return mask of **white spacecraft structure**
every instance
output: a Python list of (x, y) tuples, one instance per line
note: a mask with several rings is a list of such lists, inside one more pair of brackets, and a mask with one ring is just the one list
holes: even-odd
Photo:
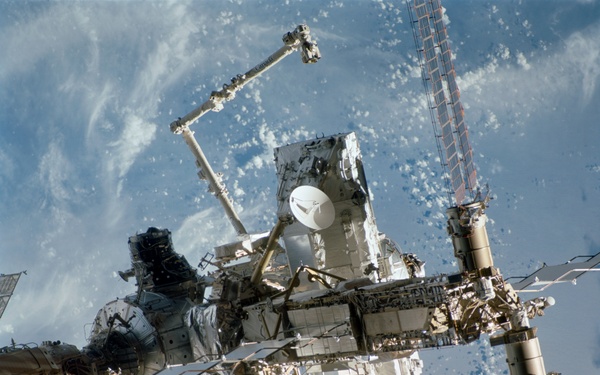
[(492, 345), (505, 345), (507, 362), (511, 375), (546, 374), (539, 342), (530, 320), (555, 303), (550, 296), (524, 301), (518, 293), (564, 281), (573, 281), (585, 272), (598, 269), (600, 254), (558, 266), (549, 267), (509, 284), (494, 265), (486, 228), (488, 198), (477, 186), (476, 172), (439, 0), (413, 0), (408, 7), (421, 64), (437, 145), (446, 175), (448, 197), (453, 206), (447, 209), (447, 226), (459, 269), (455, 274), (426, 276), (423, 262), (413, 254), (403, 253), (393, 241), (377, 229), (356, 133), (335, 134), (275, 148), (277, 221), (271, 232), (249, 233), (241, 222), (219, 174), (214, 172), (189, 127), (208, 111), (219, 111), (242, 87), (294, 51), (300, 51), (303, 63), (314, 63), (322, 57), (305, 24), (284, 35), (284, 46), (247, 73), (235, 77), (195, 110), (170, 124), (172, 132), (182, 135), (196, 159), (200, 178), (206, 180), (238, 235), (238, 242), (218, 246), (199, 263), (203, 276), (182, 256), (174, 251), (169, 230), (154, 228), (129, 238), (132, 268), (119, 273), (123, 279), (135, 278), (138, 292), (106, 304), (95, 317), (88, 345), (82, 349), (58, 342), (45, 342), (37, 347), (8, 346), (0, 350), (0, 374), (62, 374), (81, 375), (104, 374), (141, 375), (242, 374), (390, 374), (417, 375), (423, 373), (423, 364), (418, 355), (418, 350), (467, 344), (488, 333)]

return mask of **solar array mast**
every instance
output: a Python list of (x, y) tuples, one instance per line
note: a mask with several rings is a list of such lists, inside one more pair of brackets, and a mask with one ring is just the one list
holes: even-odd
[[(549, 306), (554, 303), (548, 299), (533, 300), (523, 303), (509, 284), (504, 281), (499, 270), (495, 267), (486, 228), (487, 217), (485, 211), (488, 197), (481, 199), (476, 190), (477, 178), (466, 125), (446, 30), (443, 19), (443, 10), (439, 0), (407, 0), (415, 42), (419, 55), (423, 82), (425, 89), (438, 149), (444, 172), (450, 206), (446, 212), (448, 219), (448, 232), (451, 238), (461, 277), (464, 283), (465, 278), (481, 292), (479, 306), (474, 311), (486, 305), (499, 314), (505, 333), (490, 337), (491, 346), (505, 345), (506, 359), (511, 375), (546, 374), (544, 363), (537, 335), (537, 328), (530, 326), (529, 318), (533, 317), (526, 306)], [(466, 320), (477, 326), (481, 316), (470, 313)], [(507, 300), (515, 301), (512, 306), (504, 305)], [(468, 194), (470, 199), (465, 203)]]
[(439, 0), (408, 0), (408, 5), (415, 42), (419, 54), (419, 58), (422, 69), (422, 76), (439, 153), (446, 176), (446, 185), (451, 205), (453, 192), (455, 205), (462, 205), (468, 192), (471, 198), (474, 198), (477, 183), (476, 172), (473, 162), (472, 150), (468, 138), (468, 132), (464, 117), (464, 112), (456, 79), (446, 28), (443, 21), (443, 10)]

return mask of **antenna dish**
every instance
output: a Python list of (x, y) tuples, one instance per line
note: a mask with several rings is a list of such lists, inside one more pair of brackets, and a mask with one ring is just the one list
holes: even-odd
[(323, 192), (317, 188), (312, 186), (305, 185), (298, 187), (292, 191), (289, 200), (290, 206), (294, 217), (304, 225), (312, 229), (319, 230), (328, 228), (333, 222), (335, 218), (335, 210), (331, 199)]

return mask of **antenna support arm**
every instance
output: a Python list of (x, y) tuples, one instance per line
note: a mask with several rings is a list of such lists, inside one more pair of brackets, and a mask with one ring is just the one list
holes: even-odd
[(262, 281), (262, 278), (273, 255), (276, 248), (277, 242), (280, 236), (282, 235), (285, 228), (290, 222), (290, 218), (286, 217), (280, 217), (271, 232), (268, 239), (265, 250), (263, 254), (255, 268), (250, 281), (252, 284), (257, 285)]

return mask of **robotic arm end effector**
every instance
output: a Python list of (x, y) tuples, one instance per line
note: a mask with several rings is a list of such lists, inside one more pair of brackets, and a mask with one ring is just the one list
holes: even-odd
[(312, 40), (310, 33), (310, 29), (305, 23), (297, 26), (294, 31), (284, 34), (283, 39), (284, 44), (291, 46), (295, 44), (298, 44), (301, 51), (302, 62), (306, 64), (312, 63), (316, 63), (321, 57), (320, 51), (316, 42)]

